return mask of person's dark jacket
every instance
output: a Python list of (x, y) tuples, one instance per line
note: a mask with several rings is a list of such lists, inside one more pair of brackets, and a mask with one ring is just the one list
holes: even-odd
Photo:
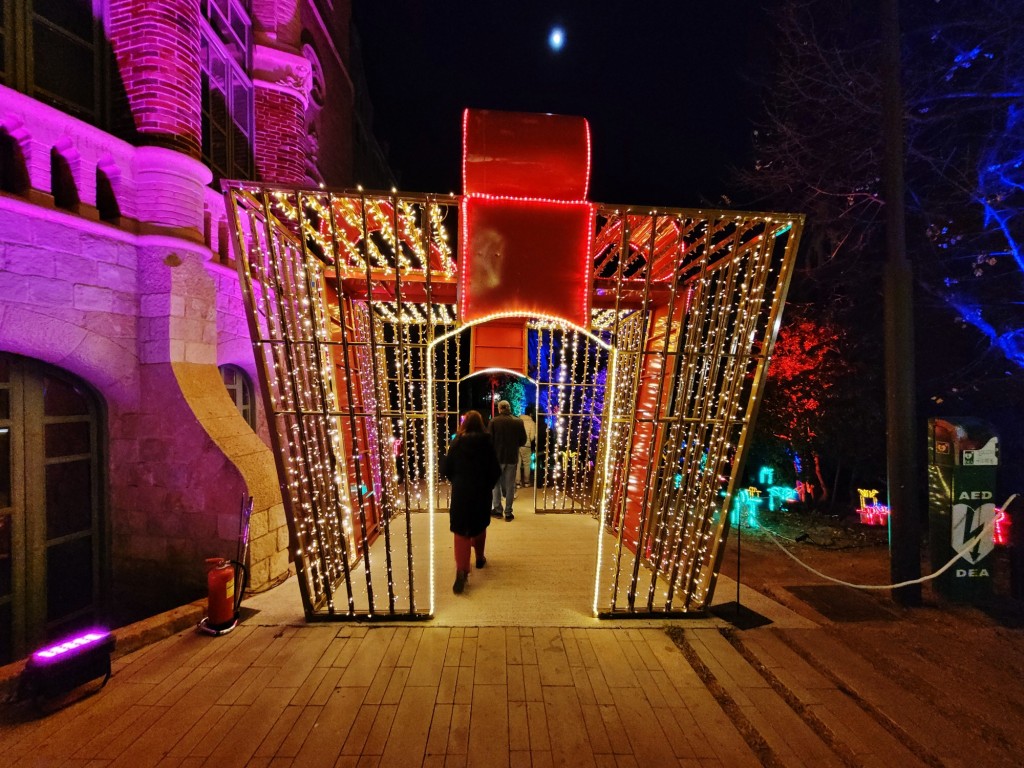
[(527, 443), (527, 434), (522, 420), (512, 415), (498, 415), (491, 421), (489, 430), (499, 462), (504, 465), (518, 463), (519, 455), (519, 448)]
[(492, 490), (502, 471), (489, 436), (485, 433), (470, 433), (456, 438), (451, 445), (443, 463), (443, 475), (453, 483), (450, 505), (450, 530), (454, 533), (468, 537), (476, 537), (490, 525)]

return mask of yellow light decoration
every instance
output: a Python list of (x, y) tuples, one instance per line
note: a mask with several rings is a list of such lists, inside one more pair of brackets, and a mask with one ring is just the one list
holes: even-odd
[[(450, 286), (457, 272), (448, 230), (458, 231), (459, 197), (269, 188), (230, 184), (227, 194), (238, 266), (295, 552), (306, 615), (334, 618), (424, 618), (435, 610), (434, 515), (443, 499), (437, 481), (437, 457), (443, 454), (458, 413), (457, 393), (467, 326), (459, 326), (450, 290), (437, 302), (436, 285)], [(600, 280), (601, 306), (591, 312), (590, 328), (577, 328), (556, 317), (527, 317), (511, 309), (478, 321), (520, 318), (557, 354), (549, 355), (537, 392), (547, 391), (554, 421), (545, 434), (550, 483), (537, 491), (538, 503), (596, 515), (599, 522), (593, 608), (597, 615), (690, 613), (703, 610), (713, 594), (718, 558), (728, 529), (727, 503), (734, 495), (802, 224), (796, 217), (736, 212), (597, 208), (593, 277)], [(421, 577), (412, 551), (412, 512), (424, 507), (424, 484), (429, 522), (427, 606), (417, 595)], [(598, 375), (607, 367), (602, 404), (597, 402)], [(595, 437), (588, 428), (599, 416), (602, 432)], [(610, 559), (602, 543), (614, 536)], [(378, 532), (386, 546), (371, 544)]]

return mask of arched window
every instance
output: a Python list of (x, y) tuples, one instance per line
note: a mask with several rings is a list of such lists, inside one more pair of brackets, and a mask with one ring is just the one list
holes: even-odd
[(256, 428), (256, 415), (253, 400), (253, 386), (247, 373), (241, 367), (231, 364), (219, 366), (223, 382), (229, 395), (235, 404), (239, 412), (252, 429)]
[(29, 190), (30, 182), (23, 151), (16, 139), (6, 130), (6, 129), (0, 128), (0, 190), (19, 195), (23, 195)]
[(80, 201), (78, 190), (69, 161), (55, 146), (51, 151), (51, 190), (54, 200), (54, 204), (59, 208), (77, 212)]
[(97, 164), (96, 171), (96, 204), (101, 220), (106, 221), (116, 220), (121, 217), (121, 213), (110, 172), (117, 173), (116, 166), (109, 171)]

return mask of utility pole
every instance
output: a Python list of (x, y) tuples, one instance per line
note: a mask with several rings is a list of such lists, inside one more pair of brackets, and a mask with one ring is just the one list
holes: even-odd
[[(918, 453), (922, 446), (915, 428), (915, 400), (913, 270), (906, 253), (904, 187), (904, 135), (898, 0), (879, 0), (882, 32), (881, 74), (882, 78), (883, 176), (886, 216), (886, 237), (887, 255), (884, 273), (884, 311), (888, 498), (889, 502), (890, 572), (893, 583), (920, 578), (920, 518), (918, 498)], [(921, 604), (921, 586), (917, 584), (893, 589), (893, 598), (902, 605), (911, 606)]]

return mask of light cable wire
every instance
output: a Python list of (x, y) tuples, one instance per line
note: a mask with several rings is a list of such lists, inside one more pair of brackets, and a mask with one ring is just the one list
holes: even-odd
[[(762, 529), (767, 533), (774, 544), (796, 562), (807, 570), (828, 581), (852, 588), (869, 590), (894, 589), (922, 583), (936, 578), (949, 569), (968, 552), (975, 547), (982, 538), (990, 533), (995, 523), (995, 517), (985, 524), (979, 533), (970, 540), (944, 565), (939, 569), (928, 575), (915, 579), (887, 585), (875, 585), (853, 584), (827, 575), (813, 568), (799, 559), (779, 542), (778, 537), (766, 528)], [(1018, 494), (1014, 493), (997, 509), (1004, 510), (1014, 501)]]

